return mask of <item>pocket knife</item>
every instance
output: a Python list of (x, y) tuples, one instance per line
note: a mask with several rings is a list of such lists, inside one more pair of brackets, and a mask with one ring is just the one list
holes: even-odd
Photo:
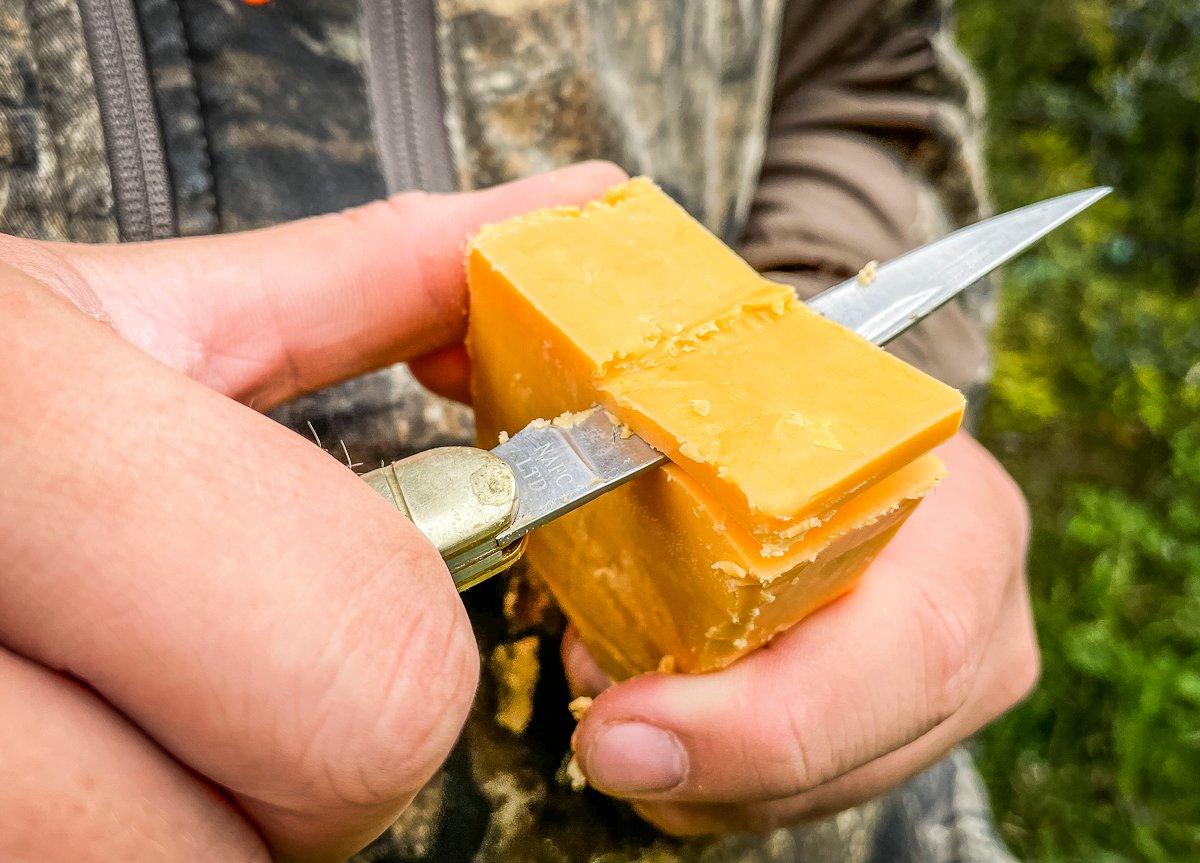
[[(445, 447), (422, 452), (362, 475), (365, 481), (418, 527), (439, 550), (460, 592), (508, 568), (522, 556), (529, 532), (667, 461), (666, 457), (637, 436), (619, 428), (607, 411), (597, 407), (567, 427), (538, 420), (491, 450), (463, 446)], [(828, 289), (806, 302), (808, 307), (878, 345), (884, 345), (1111, 191), (1109, 187), (1098, 187), (1053, 198), (989, 218), (877, 266), (873, 280), (865, 285), (857, 276)]]

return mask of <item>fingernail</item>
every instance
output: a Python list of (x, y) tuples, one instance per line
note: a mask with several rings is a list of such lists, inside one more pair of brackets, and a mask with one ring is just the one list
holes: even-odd
[(687, 770), (687, 757), (684, 748), (674, 734), (647, 723), (629, 722), (605, 726), (595, 737), (584, 760), (584, 770), (591, 784), (598, 789), (617, 795), (667, 791), (683, 783)]

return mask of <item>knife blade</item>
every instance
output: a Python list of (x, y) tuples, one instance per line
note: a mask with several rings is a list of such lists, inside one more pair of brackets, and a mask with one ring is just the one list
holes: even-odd
[[(878, 266), (874, 280), (864, 285), (856, 276), (832, 287), (807, 302), (809, 308), (849, 328), (877, 345), (885, 344), (1112, 191), (1107, 187), (1099, 187), (1056, 197), (980, 221)], [(553, 421), (537, 420), (490, 451), (508, 464), (516, 475), (517, 503), (512, 521), (494, 539), (501, 548), (518, 541), (532, 530), (666, 462), (667, 458), (619, 423), (603, 409), (597, 408)]]
[(874, 344), (884, 345), (1002, 265), (1111, 192), (1110, 187), (1098, 187), (1052, 198), (977, 222), (880, 265), (872, 282), (864, 286), (856, 276), (822, 292), (807, 303), (810, 309), (840, 323)]

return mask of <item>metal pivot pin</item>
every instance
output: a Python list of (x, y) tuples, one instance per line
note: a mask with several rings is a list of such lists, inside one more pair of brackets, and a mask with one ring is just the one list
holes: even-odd
[(501, 546), (496, 538), (510, 523), (517, 507), (517, 486), (515, 474), (506, 462), (486, 450), (459, 446), (441, 448), (414, 455), (363, 475), (364, 480), (403, 514), (434, 544), (445, 561), (459, 592), (514, 564), (524, 552), (527, 536)]

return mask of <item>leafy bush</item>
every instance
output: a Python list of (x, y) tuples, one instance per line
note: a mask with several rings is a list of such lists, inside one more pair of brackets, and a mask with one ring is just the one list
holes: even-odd
[(1096, 183), (1114, 185), (1116, 193), (1007, 271), (995, 339), (996, 380), (982, 435), (1026, 488), (1035, 518), (1030, 574), (1045, 668), (1041, 685), (1030, 701), (983, 734), (981, 758), (1003, 833), (1017, 854), (1028, 860), (1200, 861), (1200, 200), (1200, 3), (1186, 0), (960, 0), (959, 39), (984, 76), (989, 92), (989, 154), (997, 206), (1001, 210)]

